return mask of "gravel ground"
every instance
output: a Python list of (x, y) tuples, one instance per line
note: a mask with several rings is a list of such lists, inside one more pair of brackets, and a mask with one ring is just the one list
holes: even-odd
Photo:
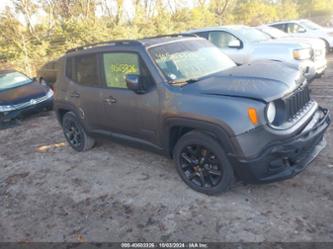
[[(48, 113), (29, 118), (12, 127), (0, 130), (0, 223), (0, 241), (67, 241), (78, 242), (91, 241), (95, 242), (112, 241), (247, 241), (255, 242), (268, 241), (333, 241), (333, 130), (331, 125), (327, 134), (328, 145), (306, 171), (290, 180), (266, 185), (248, 185), (236, 184), (231, 191), (217, 197), (211, 197), (194, 192), (185, 185), (178, 176), (172, 161), (159, 155), (106, 141), (102, 141), (92, 150), (85, 153), (75, 153), (65, 142), (64, 137), (53, 113)], [(313, 95), (323, 106), (328, 107), (333, 113), (333, 56), (331, 56), (329, 69), (324, 77), (312, 83)]]

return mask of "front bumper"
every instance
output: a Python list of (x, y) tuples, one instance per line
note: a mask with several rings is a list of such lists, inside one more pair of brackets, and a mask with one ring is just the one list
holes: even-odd
[(15, 119), (19, 117), (25, 116), (43, 111), (48, 110), (52, 110), (53, 106), (53, 97), (50, 98), (42, 102), (32, 105), (19, 109), (7, 112), (0, 112), (0, 123), (3, 122), (9, 121)]
[(258, 183), (266, 183), (290, 178), (303, 171), (306, 167), (319, 153), (325, 146), (326, 142), (324, 138), (324, 134), (330, 123), (330, 116), (328, 110), (326, 109), (319, 108), (309, 123), (299, 134), (292, 137), (277, 144), (269, 146), (262, 151), (256, 158), (247, 159), (243, 159), (232, 158), (233, 163), (236, 167), (236, 174), (243, 182)]
[(327, 67), (327, 60), (325, 59), (319, 59), (315, 61), (307, 60), (303, 61), (299, 64), (298, 69), (302, 72), (303, 72), (305, 77), (310, 81), (314, 79), (318, 76), (323, 74), (325, 71)]

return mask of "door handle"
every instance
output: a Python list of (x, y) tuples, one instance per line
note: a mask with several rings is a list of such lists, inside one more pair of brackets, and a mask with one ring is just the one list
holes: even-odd
[(117, 102), (117, 101), (114, 97), (111, 96), (107, 98), (104, 100), (107, 104), (113, 104)]
[(74, 91), (74, 93), (73, 91), (70, 95), (70, 97), (76, 98), (79, 98), (80, 96), (80, 94), (79, 93)]

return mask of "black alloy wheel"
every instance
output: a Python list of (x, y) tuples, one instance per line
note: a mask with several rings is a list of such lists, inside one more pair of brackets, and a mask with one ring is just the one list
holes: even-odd
[(194, 130), (187, 133), (180, 138), (176, 144), (173, 152), (173, 156), (176, 163), (177, 171), (185, 183), (194, 190), (210, 195), (219, 194), (228, 190), (234, 181), (234, 174), (233, 169), (220, 143), (214, 138), (206, 133)]
[(64, 120), (63, 129), (64, 129), (64, 133), (68, 142), (69, 142), (71, 146), (76, 148), (80, 148), (82, 143), (83, 135), (80, 130), (77, 124), (74, 120), (69, 119), (65, 119), (67, 120)]
[(223, 170), (215, 154), (204, 146), (197, 144), (192, 144), (194, 145), (189, 145), (183, 148), (180, 155), (181, 167), (185, 176), (190, 181), (194, 184), (200, 187), (205, 187), (209, 188), (217, 186), (221, 180), (223, 175)]
[(77, 116), (72, 112), (67, 112), (64, 116), (62, 122), (63, 130), (65, 137), (67, 141), (73, 149), (79, 152), (84, 151), (91, 149), (94, 145), (95, 141), (92, 137), (88, 136), (86, 132), (80, 122)]

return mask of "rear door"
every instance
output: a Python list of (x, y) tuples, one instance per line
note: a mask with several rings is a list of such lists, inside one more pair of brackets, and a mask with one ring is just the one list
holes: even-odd
[(73, 57), (70, 61), (72, 64), (72, 66), (67, 65), (71, 80), (69, 84), (68, 95), (69, 100), (74, 104), (81, 118), (84, 122), (91, 130), (100, 129), (102, 125), (103, 119), (103, 98), (100, 76), (98, 69), (99, 67), (96, 53), (91, 53)]
[[(158, 92), (151, 76), (145, 65), (138, 54), (134, 52), (125, 51), (123, 52), (106, 52), (101, 55), (101, 61), (105, 88), (103, 92), (104, 108), (105, 114), (103, 118), (107, 129), (114, 132), (119, 133), (146, 140), (155, 144), (156, 140), (159, 112), (160, 109)], [(136, 93), (128, 89), (125, 79), (126, 74), (139, 74), (143, 79), (146, 91), (141, 94)]]

